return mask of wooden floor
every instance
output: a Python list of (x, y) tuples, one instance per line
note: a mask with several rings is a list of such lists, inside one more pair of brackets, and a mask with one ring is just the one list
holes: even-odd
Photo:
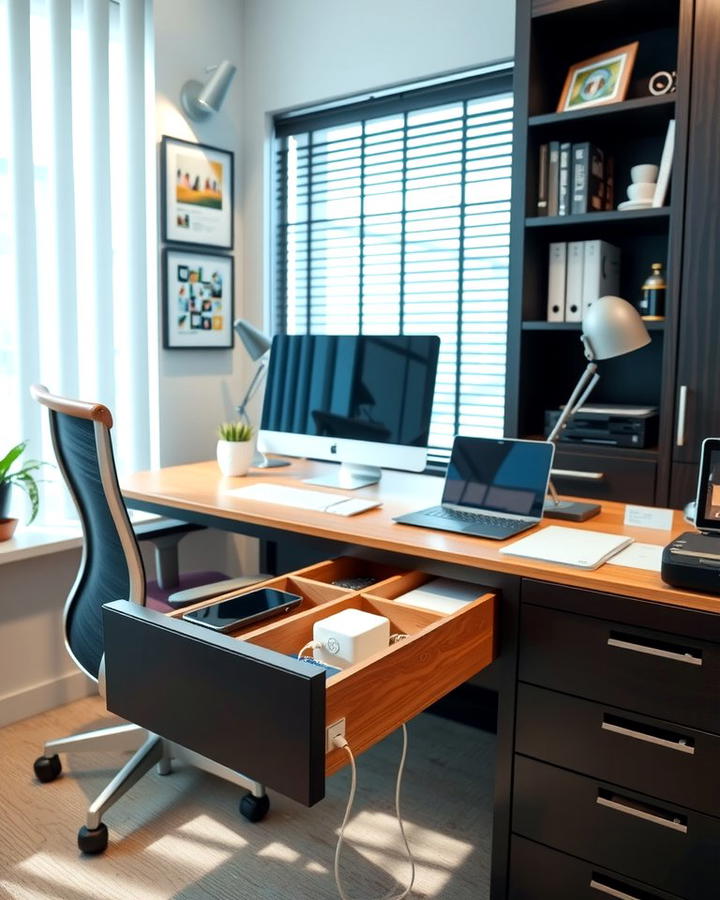
[[(84, 821), (85, 808), (127, 757), (122, 754), (77, 754), (62, 758), (65, 775), (53, 784), (39, 785), (31, 771), (44, 740), (113, 723), (99, 698), (88, 698), (0, 730), (0, 897), (28, 900), (161, 900), (178, 897), (187, 900), (330, 900), (338, 897), (333, 878), (334, 848), (348, 793), (349, 776), (346, 770), (328, 780), (326, 799), (309, 810), (272, 792), (270, 813), (262, 823), (251, 825), (236, 812), (240, 789), (195, 769), (179, 768), (169, 778), (150, 773), (104, 817), (110, 831), (110, 847), (102, 857), (83, 857), (76, 849), (76, 830)], [(410, 746), (402, 802), (407, 834), (419, 865), (413, 897), (474, 900), (488, 897), (494, 754), (493, 736), (425, 713), (409, 724)], [(364, 900), (403, 890), (408, 872), (392, 807), (401, 740), (397, 733), (360, 758), (358, 794), (341, 863), (346, 894)]]

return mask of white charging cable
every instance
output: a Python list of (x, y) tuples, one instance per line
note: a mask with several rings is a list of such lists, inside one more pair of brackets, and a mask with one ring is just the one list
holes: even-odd
[[(344, 891), (341, 883), (339, 865), (345, 829), (352, 810), (357, 786), (357, 773), (355, 759), (350, 747), (344, 735), (339, 735), (332, 741), (337, 748), (344, 749), (348, 755), (351, 767), (351, 783), (349, 796), (336, 847), (334, 866), (334, 872), (336, 884), (341, 900), (350, 900)], [(384, 896), (381, 900), (402, 900), (409, 895), (414, 884), (416, 873), (415, 861), (407, 839), (400, 811), (400, 793), (408, 746), (407, 726), (403, 723), (402, 727), (403, 737), (403, 748), (396, 781), (395, 800), (396, 815), (399, 827), (411, 869), (411, 877), (408, 885), (402, 893), (395, 895), (391, 893)]]
[(311, 640), (304, 645), (300, 650), (297, 655), (297, 659), (302, 659), (304, 653), (308, 650), (315, 649), (319, 649), (323, 647), (322, 641)]

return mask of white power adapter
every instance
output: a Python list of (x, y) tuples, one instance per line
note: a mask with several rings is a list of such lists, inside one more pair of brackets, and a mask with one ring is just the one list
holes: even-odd
[(327, 665), (342, 669), (352, 665), (388, 647), (390, 638), (390, 624), (388, 618), (355, 609), (347, 609), (314, 623), (313, 629), (314, 658)]

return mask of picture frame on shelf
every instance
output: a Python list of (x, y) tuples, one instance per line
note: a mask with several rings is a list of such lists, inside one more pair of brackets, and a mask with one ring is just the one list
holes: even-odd
[(234, 260), (233, 256), (178, 248), (164, 248), (162, 258), (163, 298), (163, 345), (165, 349), (231, 349), (234, 345)]
[(626, 96), (639, 44), (637, 41), (574, 64), (569, 68), (556, 111), (563, 112), (593, 106), (624, 101)]
[(178, 244), (189, 244), (227, 250), (232, 250), (234, 239), (234, 154), (230, 151), (169, 136), (162, 136), (160, 151), (162, 200), (161, 204), (162, 240)]

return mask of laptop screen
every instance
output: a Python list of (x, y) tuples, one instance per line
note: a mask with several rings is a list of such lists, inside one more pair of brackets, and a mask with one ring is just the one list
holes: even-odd
[(468, 437), (459, 437), (455, 438), (447, 473), (442, 502), (476, 509), (537, 518), (541, 518), (555, 446), (548, 442)]

